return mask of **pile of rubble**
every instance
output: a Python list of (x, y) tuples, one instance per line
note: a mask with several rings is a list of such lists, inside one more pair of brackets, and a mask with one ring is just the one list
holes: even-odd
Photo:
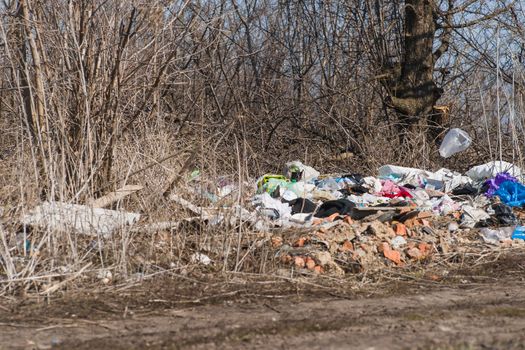
[(273, 232), (271, 243), (278, 257), (283, 264), (318, 273), (329, 272), (337, 274), (377, 269), (386, 265), (401, 266), (412, 263), (430, 261), (434, 256), (443, 255), (464, 251), (466, 245), (521, 245), (525, 235), (520, 225), (524, 214), (520, 209), (525, 203), (525, 187), (521, 183), (521, 169), (507, 162), (491, 162), (472, 168), (464, 175), (446, 169), (430, 172), (418, 169), (387, 165), (380, 168), (378, 177), (366, 177), (356, 174), (323, 175), (298, 161), (287, 164), (283, 174), (266, 174), (257, 181), (257, 193), (253, 199), (253, 204), (260, 220), (255, 222), (255, 228)]

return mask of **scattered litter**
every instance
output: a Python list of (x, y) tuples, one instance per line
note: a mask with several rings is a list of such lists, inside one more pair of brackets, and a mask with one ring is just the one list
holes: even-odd
[(517, 226), (514, 230), (512, 234), (511, 239), (518, 239), (525, 240), (525, 227), (523, 226)]
[(506, 180), (501, 183), (495, 193), (501, 200), (503, 202), (508, 205), (512, 207), (522, 207), (525, 203), (525, 186), (517, 182), (509, 180)]
[[(491, 245), (516, 244), (525, 240), (525, 229), (522, 221), (525, 217), (525, 187), (522, 183), (521, 170), (513, 164), (502, 162), (491, 162), (474, 167), (464, 175), (444, 168), (434, 171), (390, 165), (380, 166), (377, 177), (354, 174), (323, 174), (299, 161), (286, 163), (283, 174), (265, 174), (252, 184), (250, 195), (241, 194), (238, 186), (229, 181), (218, 181), (215, 187), (198, 187), (186, 198), (199, 198), (196, 202), (184, 198), (172, 189), (167, 197), (189, 213), (186, 219), (174, 221), (143, 223), (132, 228), (132, 232), (151, 232), (180, 229), (184, 225), (192, 224), (236, 227), (265, 237), (262, 244), (269, 244), (275, 257), (293, 273), (340, 275), (390, 267), (402, 267), (416, 262), (420, 264), (430, 261), (438, 254), (447, 254), (459, 250), (462, 242), (486, 243)], [(83, 234), (109, 236), (115, 230), (135, 223), (141, 216), (137, 214), (92, 207), (108, 205), (141, 188), (125, 187), (91, 202), (91, 206), (57, 203), (43, 203), (22, 218), (22, 223)], [(449, 156), (468, 146), (470, 139), (453, 139), (449, 145), (443, 145), (443, 156)], [(212, 258), (202, 253), (194, 253), (190, 259), (192, 263), (206, 266), (212, 264)], [(112, 277), (102, 276), (99, 280), (108, 284)], [(199, 186), (194, 180), (188, 186)], [(463, 137), (460, 129), (455, 137)]]
[(490, 216), (485, 210), (481, 209), (475, 208), (469, 205), (463, 205), (463, 214), (461, 223), (461, 227), (472, 228), (478, 223), (482, 221), (490, 218)]
[(285, 175), (289, 178), (293, 180), (299, 181), (300, 180), (307, 181), (318, 178), (320, 175), (320, 173), (312, 167), (305, 165), (301, 161), (296, 160), (288, 163), (285, 166)]
[[(407, 265), (411, 263), (430, 261), (436, 253), (450, 253), (461, 242), (469, 241), (465, 234), (472, 231), (479, 241), (495, 245), (525, 238), (525, 230), (521, 226), (525, 213), (517, 215), (516, 210), (525, 204), (525, 186), (521, 184), (521, 170), (513, 164), (504, 162), (491, 162), (474, 167), (464, 175), (444, 168), (433, 171), (387, 164), (379, 168), (377, 177), (354, 174), (323, 174), (297, 160), (286, 164), (283, 174), (265, 174), (257, 180), (250, 207), (203, 208), (172, 194), (170, 198), (200, 218), (209, 224), (233, 223), (251, 225), (251, 229), (271, 235), (270, 243), (280, 261), (299, 272), (340, 274)], [(448, 157), (467, 148), (470, 144), (470, 138), (460, 130), (452, 129), (442, 145), (442, 155)], [(195, 253), (191, 261), (207, 264), (210, 260)], [(229, 222), (224, 215), (218, 219), (216, 211), (230, 214)], [(302, 232), (299, 240), (292, 232)]]
[(97, 272), (97, 277), (103, 284), (107, 284), (110, 283), (113, 277), (113, 275), (111, 271), (107, 269), (102, 269)]
[(278, 214), (278, 218), (289, 218), (292, 213), (292, 209), (288, 203), (285, 203), (276, 198), (272, 198), (269, 194), (265, 192), (265, 193), (256, 196), (253, 201), (254, 205), (261, 207), (265, 209), (271, 209), (275, 210)]
[(514, 182), (518, 182), (518, 180), (513, 176), (506, 172), (502, 172), (504, 173), (499, 173), (493, 178), (486, 181), (486, 186), (488, 186), (488, 188), (486, 192), (486, 195), (490, 197), (491, 196), (495, 195), (497, 191), (500, 187), (502, 183), (507, 181)]

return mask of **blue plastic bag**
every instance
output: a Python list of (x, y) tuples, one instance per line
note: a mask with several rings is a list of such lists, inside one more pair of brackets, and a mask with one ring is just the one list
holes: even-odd
[(513, 232), (511, 239), (520, 239), (525, 240), (525, 227), (523, 226), (517, 226)]
[(512, 207), (520, 207), (525, 205), (525, 186), (520, 183), (511, 181), (503, 181), (500, 185), (494, 194), (500, 197), (501, 201), (506, 204)]

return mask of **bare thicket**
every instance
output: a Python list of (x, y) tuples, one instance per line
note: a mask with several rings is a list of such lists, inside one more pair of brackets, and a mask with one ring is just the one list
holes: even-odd
[[(2, 215), (15, 215), (43, 199), (83, 203), (128, 182), (145, 185), (145, 194), (133, 203), (140, 212), (170, 216), (172, 208), (161, 195), (183, 185), (188, 172), (198, 167), (204, 175), (229, 175), (237, 184), (268, 171), (278, 171), (286, 160), (300, 159), (324, 171), (371, 172), (380, 164), (391, 163), (424, 167), (447, 166), (459, 171), (486, 159), (502, 158), (522, 164), (524, 100), (525, 10), (521, 1), (425, 0), (270, 1), (266, 0), (167, 1), (111, 0), (5, 0), (0, 7), (0, 120), (3, 136), (0, 143)], [(446, 128), (459, 125), (473, 135), (475, 143), (467, 152), (447, 161), (438, 158), (436, 148)], [(124, 237), (113, 249), (115, 262), (124, 266), (130, 237)]]

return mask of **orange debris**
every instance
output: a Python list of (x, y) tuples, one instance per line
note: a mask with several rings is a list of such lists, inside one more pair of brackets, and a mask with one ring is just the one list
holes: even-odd
[(294, 263), (297, 268), (304, 268), (305, 266), (305, 262), (304, 258), (300, 256), (296, 256), (294, 259)]
[(314, 269), (316, 265), (315, 260), (310, 257), (307, 257), (306, 260), (306, 265), (307, 269), (312, 270)]

